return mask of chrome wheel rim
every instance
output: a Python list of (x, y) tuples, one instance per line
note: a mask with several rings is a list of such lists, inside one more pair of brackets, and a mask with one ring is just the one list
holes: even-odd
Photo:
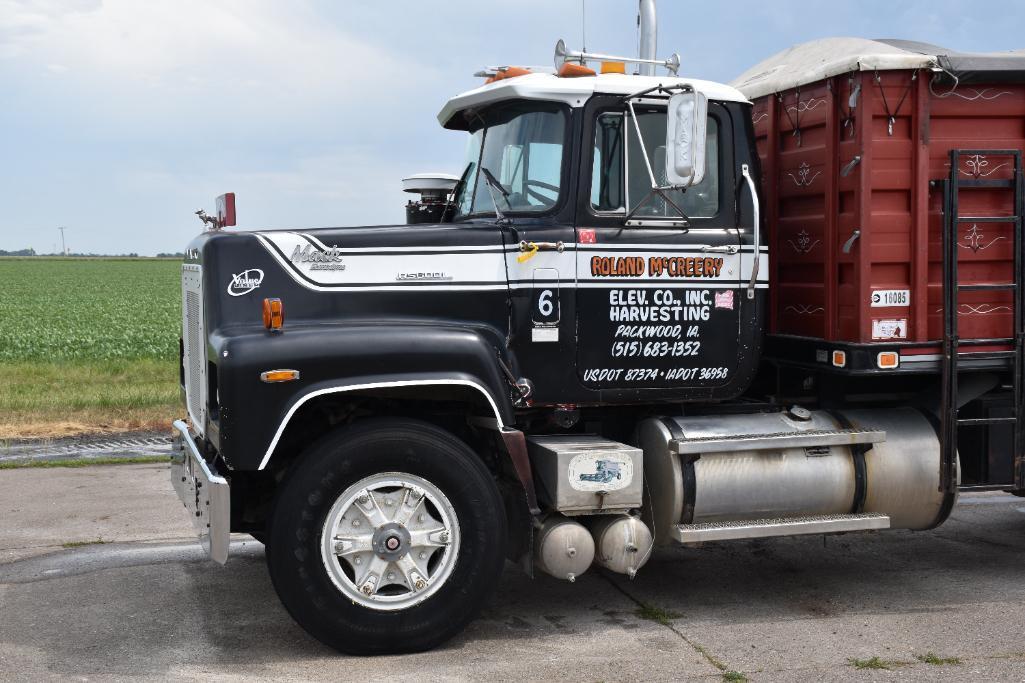
[(402, 610), (423, 602), (441, 588), (452, 573), (458, 555), (460, 538), (458, 522), (453, 505), (439, 488), (421, 477), (407, 473), (387, 472), (364, 478), (346, 489), (333, 504), (326, 517), (321, 539), (322, 559), (332, 581), (338, 589), (355, 603), (377, 610)]

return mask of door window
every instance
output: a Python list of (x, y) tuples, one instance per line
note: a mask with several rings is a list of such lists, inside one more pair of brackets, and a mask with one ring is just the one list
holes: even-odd
[[(646, 196), (652, 187), (633, 122), (627, 114), (617, 112), (600, 114), (597, 121), (593, 154), (591, 206), (596, 213), (629, 213), (638, 202), (643, 202), (634, 215), (638, 218), (680, 218), (674, 208), (658, 195)], [(711, 218), (719, 213), (719, 126), (715, 117), (708, 117), (706, 152), (706, 173), (702, 182), (687, 189), (668, 190), (666, 194), (691, 218)], [(656, 182), (664, 186), (666, 110), (635, 106), (637, 121)]]

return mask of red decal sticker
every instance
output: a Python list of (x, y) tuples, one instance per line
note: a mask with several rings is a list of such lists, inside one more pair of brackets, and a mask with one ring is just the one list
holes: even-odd
[(579, 243), (584, 244), (596, 244), (596, 235), (594, 229), (579, 229)]
[(734, 290), (727, 290), (720, 292), (715, 292), (714, 303), (716, 309), (723, 309), (734, 310)]

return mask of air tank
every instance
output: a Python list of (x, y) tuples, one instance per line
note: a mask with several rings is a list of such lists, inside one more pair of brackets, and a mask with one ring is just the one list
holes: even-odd
[(536, 534), (534, 558), (538, 569), (556, 578), (572, 582), (590, 567), (595, 558), (595, 544), (590, 532), (580, 523), (560, 515), (552, 515), (546, 519)]
[(595, 551), (595, 563), (602, 567), (629, 576), (632, 580), (636, 573), (648, 560), (652, 551), (653, 539), (650, 530), (640, 519), (627, 515), (606, 515), (593, 517), (589, 521), (589, 526), (594, 539)]

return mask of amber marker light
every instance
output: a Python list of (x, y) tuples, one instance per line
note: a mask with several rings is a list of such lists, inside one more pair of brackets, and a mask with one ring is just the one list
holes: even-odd
[(273, 383), (293, 381), (299, 379), (300, 375), (299, 370), (287, 369), (279, 369), (262, 372), (260, 376), (262, 382)]
[(272, 331), (276, 330), (280, 330), (283, 324), (283, 305), (281, 299), (277, 298), (265, 298), (263, 301), (263, 321), (265, 328)]
[(846, 363), (846, 355), (845, 351), (839, 350), (834, 350), (832, 353), (832, 365), (836, 367), (845, 367)]
[(896, 352), (880, 352), (877, 356), (877, 366), (881, 369), (891, 369), (899, 367), (899, 354)]

